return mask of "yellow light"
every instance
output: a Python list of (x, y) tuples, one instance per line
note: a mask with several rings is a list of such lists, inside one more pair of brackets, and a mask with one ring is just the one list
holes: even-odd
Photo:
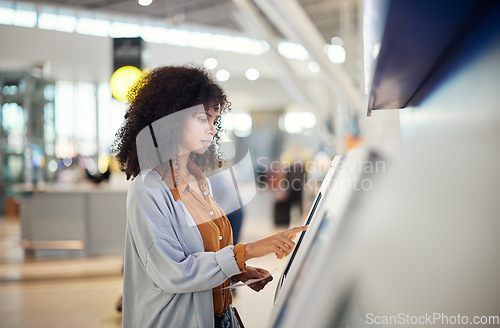
[(117, 99), (123, 102), (127, 102), (127, 95), (130, 89), (133, 85), (143, 74), (140, 69), (133, 66), (125, 66), (116, 70), (113, 74), (110, 80), (110, 84), (112, 95)]
[(98, 169), (101, 174), (104, 174), (108, 169), (110, 162), (110, 156), (105, 153), (100, 153), (98, 159)]

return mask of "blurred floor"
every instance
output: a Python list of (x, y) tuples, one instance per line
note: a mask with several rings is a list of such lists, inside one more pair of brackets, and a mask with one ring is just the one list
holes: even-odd
[(36, 327), (40, 328), (59, 327), (99, 327), (108, 328), (121, 327), (121, 315), (114, 310), (114, 304), (121, 293), (122, 281), (120, 274), (113, 277), (78, 278), (54, 280), (42, 280), (14, 283), (0, 283), (0, 328), (15, 328)]
[[(80, 328), (97, 327), (108, 328), (121, 327), (121, 316), (115, 309), (116, 302), (121, 294), (122, 282), (121, 271), (121, 256), (77, 259), (59, 259), (43, 260), (25, 259), (20, 242), (20, 229), (18, 221), (0, 218), (0, 328), (50, 328), (65, 327)], [(257, 293), (246, 287), (239, 288), (234, 299), (234, 304), (237, 308), (246, 328), (266, 327), (268, 322), (277, 281), (287, 260), (277, 260), (272, 254), (265, 257), (248, 261), (248, 265), (265, 268), (272, 272), (275, 268), (274, 280), (261, 292)], [(266, 192), (258, 192), (256, 196), (245, 208), (245, 215), (241, 232), (241, 243), (250, 242), (267, 236), (279, 231), (273, 224), (272, 215), (272, 196)]]

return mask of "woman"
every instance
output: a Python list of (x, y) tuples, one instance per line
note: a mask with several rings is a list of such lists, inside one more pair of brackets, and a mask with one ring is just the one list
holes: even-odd
[[(118, 132), (113, 151), (128, 179), (134, 178), (127, 196), (127, 225), (125, 247), (123, 313), (123, 327), (237, 327), (231, 306), (230, 282), (265, 277), (269, 271), (244, 265), (248, 259), (275, 253), (279, 259), (289, 254), (294, 246), (293, 237), (306, 227), (294, 228), (255, 242), (233, 246), (231, 228), (227, 219), (212, 197), (209, 183), (203, 173), (221, 167), (222, 162), (216, 146), (221, 130), (219, 117), (230, 105), (222, 89), (204, 69), (182, 66), (159, 67), (146, 74), (132, 89), (124, 124)], [(273, 278), (269, 277), (250, 286), (258, 292)]]

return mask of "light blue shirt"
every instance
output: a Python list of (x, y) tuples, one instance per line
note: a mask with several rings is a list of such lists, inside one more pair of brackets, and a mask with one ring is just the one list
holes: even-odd
[(214, 328), (214, 318), (212, 288), (218, 286), (232, 276), (241, 273), (234, 256), (233, 246), (228, 246), (216, 252), (205, 252), (202, 237), (191, 216), (180, 199), (176, 202), (168, 186), (154, 169), (141, 172), (132, 182), (127, 195), (127, 221), (124, 260), (123, 305), (123, 328), (171, 327), (191, 327)]

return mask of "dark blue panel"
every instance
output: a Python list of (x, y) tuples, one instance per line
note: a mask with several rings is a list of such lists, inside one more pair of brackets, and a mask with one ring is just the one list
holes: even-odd
[(445, 0), (393, 0), (389, 6), (386, 23), (374, 74), (368, 105), (368, 110), (379, 109), (395, 109), (404, 108), (412, 99), (440, 69), (464, 41), (468, 33), (481, 22), (482, 17), (488, 14), (488, 10), (497, 5), (498, 1), (464, 0), (459, 1)]

